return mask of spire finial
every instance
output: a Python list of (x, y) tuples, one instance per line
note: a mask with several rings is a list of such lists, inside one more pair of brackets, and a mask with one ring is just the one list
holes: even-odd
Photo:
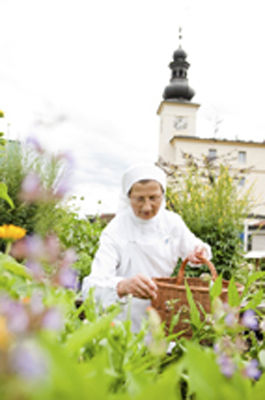
[(182, 39), (183, 38), (182, 33), (182, 28), (180, 25), (179, 29), (179, 33), (178, 37), (179, 41), (179, 47), (181, 47)]

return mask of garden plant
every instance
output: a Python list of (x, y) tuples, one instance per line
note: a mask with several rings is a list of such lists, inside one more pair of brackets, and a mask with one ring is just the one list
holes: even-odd
[[(176, 334), (165, 335), (161, 322), (156, 311), (151, 308), (146, 311), (146, 318), (138, 334), (132, 333), (130, 319), (120, 322), (119, 315), (121, 304), (117, 303), (105, 309), (94, 301), (93, 289), (78, 309), (75, 304), (80, 297), (79, 286), (81, 277), (89, 272), (91, 261), (95, 253), (99, 235), (104, 225), (98, 218), (93, 222), (78, 217), (77, 213), (63, 203), (63, 196), (58, 197), (58, 175), (54, 174), (46, 185), (39, 177), (33, 181), (39, 185), (25, 185), (26, 173), (21, 177), (21, 170), (17, 169), (18, 177), (12, 172), (13, 180), (9, 180), (4, 172), (0, 177), (1, 219), (0, 232), (2, 247), (0, 258), (0, 400), (106, 399), (115, 400), (143, 399), (194, 400), (222, 400), (263, 399), (265, 388), (265, 346), (263, 338), (265, 323), (262, 306), (263, 289), (256, 290), (255, 282), (264, 279), (265, 272), (252, 272), (245, 277), (243, 293), (239, 293), (234, 278), (230, 279), (227, 304), (220, 300), (223, 277), (221, 273), (215, 282), (209, 281), (209, 289), (211, 300), (211, 311), (200, 318), (201, 306), (195, 302), (191, 291), (187, 285), (189, 308), (189, 321), (192, 328), (192, 337), (188, 340)], [(222, 245), (213, 249), (217, 268), (219, 260), (224, 260), (222, 264), (223, 274), (228, 273), (227, 254), (233, 258), (232, 269), (240, 258), (239, 243), (233, 235), (241, 229), (234, 213), (229, 217), (234, 229), (229, 234), (234, 238), (233, 247), (226, 250)], [(57, 217), (47, 223), (33, 216), (40, 208)], [(216, 229), (221, 239), (226, 225), (215, 219)], [(229, 171), (224, 169), (220, 181), (228, 182)], [(48, 168), (45, 161), (39, 161), (39, 173)], [(218, 189), (233, 193), (224, 184)], [(169, 352), (169, 343), (175, 340), (175, 347)], [(241, 210), (231, 211), (241, 216)], [(220, 218), (211, 213), (209, 218)], [(203, 233), (203, 224), (197, 224)], [(214, 201), (208, 188), (210, 200)], [(210, 214), (211, 209), (209, 203), (207, 209)], [(203, 210), (202, 219), (207, 217)], [(219, 192), (217, 199), (222, 199)]]
[(228, 279), (234, 274), (236, 269), (244, 262), (243, 253), (243, 243), (241, 238), (244, 230), (244, 221), (250, 212), (253, 201), (251, 197), (251, 187), (246, 190), (242, 190), (238, 185), (239, 180), (248, 172), (231, 166), (231, 156), (227, 155), (219, 159), (210, 159), (203, 154), (200, 158), (196, 158), (191, 154), (184, 153), (183, 156), (183, 163), (179, 166), (166, 163), (160, 160), (159, 164), (168, 175), (167, 206), (170, 209), (180, 214), (193, 233), (207, 243), (211, 245), (213, 256), (213, 261), (219, 273), (222, 272), (223, 276)]

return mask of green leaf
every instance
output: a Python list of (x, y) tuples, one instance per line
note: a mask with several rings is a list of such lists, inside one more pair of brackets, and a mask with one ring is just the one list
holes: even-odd
[(264, 373), (256, 384), (255, 382), (255, 385), (251, 394), (253, 400), (264, 400), (265, 386), (265, 376)]
[(253, 309), (255, 309), (261, 302), (263, 298), (263, 291), (261, 288), (258, 292), (253, 295), (251, 299), (247, 304), (242, 310)]
[(178, 324), (181, 312), (181, 310), (180, 310), (175, 314), (174, 314), (171, 320), (169, 328), (169, 333), (171, 334), (173, 331), (175, 326)]
[(258, 355), (259, 360), (262, 367), (265, 368), (265, 351), (264, 349), (260, 351)]
[(258, 271), (249, 276), (243, 292), (242, 297), (243, 298), (248, 292), (249, 287), (256, 281), (264, 277), (265, 277), (265, 271)]
[(219, 275), (218, 277), (210, 288), (210, 296), (212, 301), (217, 297), (219, 297), (222, 291), (222, 275)]
[(71, 353), (75, 353), (79, 351), (86, 343), (92, 341), (95, 337), (99, 336), (103, 332), (109, 329), (111, 323), (115, 317), (121, 310), (117, 309), (109, 314), (92, 323), (85, 324), (77, 331), (73, 335), (69, 337), (68, 341), (66, 343), (66, 349)]
[(232, 277), (229, 283), (228, 290), (228, 302), (231, 307), (236, 307), (240, 305), (241, 299), (238, 293), (238, 292), (234, 279), (234, 277)]
[(3, 269), (12, 273), (15, 275), (23, 278), (32, 280), (32, 278), (30, 274), (26, 271), (26, 267), (23, 265), (18, 263), (15, 259), (8, 255), (1, 253), (0, 254), (0, 270)]
[(186, 294), (190, 309), (190, 318), (192, 325), (193, 325), (197, 328), (199, 328), (201, 325), (200, 314), (196, 305), (194, 301), (192, 293), (186, 280), (185, 279)]
[[(224, 380), (214, 359), (211, 353), (207, 353), (193, 343), (187, 343), (187, 351), (184, 362), (188, 370), (189, 382), (190, 393), (195, 393), (195, 397), (199, 399), (209, 399), (213, 400), (220, 399), (220, 395), (217, 393), (221, 390), (219, 389), (224, 382)], [(219, 390), (215, 389), (218, 388)]]
[(5, 183), (1, 182), (0, 183), (0, 198), (1, 198), (7, 202), (10, 206), (12, 208), (14, 208), (14, 204), (12, 200), (9, 196), (7, 191), (7, 187)]
[(187, 342), (187, 350), (183, 362), (185, 370), (187, 370), (189, 394), (193, 395), (196, 400), (221, 400), (228, 399), (239, 400), (246, 399), (244, 400), (256, 399), (256, 397), (250, 395), (251, 391), (251, 382), (243, 377), (239, 372), (236, 372), (232, 378), (228, 379), (222, 374), (216, 361), (216, 357), (212, 349), (208, 349), (191, 342)]

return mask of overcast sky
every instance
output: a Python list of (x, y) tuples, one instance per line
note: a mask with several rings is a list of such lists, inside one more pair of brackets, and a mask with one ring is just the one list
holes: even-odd
[(168, 66), (174, 52), (179, 46), (178, 33), (179, 25), (183, 28), (182, 46), (188, 54), (189, 68), (189, 84), (197, 92), (192, 101), (202, 104), (198, 113), (197, 132), (199, 136), (213, 136), (216, 121), (221, 121), (217, 137), (222, 138), (261, 141), (265, 139), (264, 99), (265, 77), (264, 37), (265, 33), (263, 0), (183, 0), (0, 0), (0, 107), (5, 113), (5, 129), (9, 138), (23, 139), (27, 136), (34, 135), (51, 151), (70, 151), (75, 159), (72, 192), (86, 197), (82, 207), (83, 213), (106, 212), (115, 211), (118, 198), (120, 178), (125, 168), (132, 163), (140, 161), (156, 161), (158, 148), (159, 118), (156, 114), (165, 86), (169, 83), (170, 73)]

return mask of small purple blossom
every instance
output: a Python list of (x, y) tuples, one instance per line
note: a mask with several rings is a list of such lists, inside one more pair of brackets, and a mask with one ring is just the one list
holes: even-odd
[(51, 263), (55, 263), (59, 257), (60, 255), (60, 243), (58, 237), (55, 235), (48, 235), (45, 239), (44, 244), (45, 252), (47, 261), (48, 261)]
[(72, 153), (68, 151), (64, 151), (64, 152), (59, 153), (54, 157), (58, 160), (61, 160), (65, 161), (68, 165), (69, 167), (73, 167), (75, 163), (75, 160)]
[(259, 326), (259, 324), (256, 313), (253, 310), (249, 309), (250, 310), (246, 310), (243, 315), (241, 321), (244, 326), (252, 330), (258, 330)]
[(42, 280), (44, 276), (44, 271), (40, 263), (38, 262), (32, 261), (28, 261), (27, 260), (26, 265), (31, 272), (34, 278), (38, 280)]
[(66, 268), (70, 267), (73, 263), (77, 261), (77, 255), (74, 249), (70, 248), (65, 251), (64, 256), (62, 262), (62, 267)]
[(72, 289), (76, 290), (78, 286), (78, 274), (76, 270), (69, 268), (64, 267), (60, 269), (60, 270), (58, 278), (59, 284), (66, 288)]
[(236, 366), (232, 359), (227, 356), (228, 355), (222, 354), (217, 358), (217, 362), (220, 367), (222, 374), (229, 378), (230, 377), (233, 375), (236, 369)]
[(31, 299), (31, 312), (33, 315), (37, 315), (42, 313), (44, 310), (43, 300), (42, 295), (40, 292), (34, 292)]
[(22, 305), (18, 303), (7, 297), (2, 297), (0, 303), (0, 312), (6, 317), (8, 329), (13, 333), (21, 333), (25, 332), (28, 327), (29, 321), (28, 315), (27, 314)]
[(26, 240), (27, 258), (31, 259), (32, 260), (39, 260), (45, 258), (46, 254), (46, 251), (44, 243), (41, 237), (37, 235), (33, 235), (31, 236), (27, 236)]
[(236, 325), (237, 321), (237, 318), (234, 312), (230, 312), (226, 315), (225, 320), (225, 322), (228, 327), (232, 327)]
[(56, 331), (60, 331), (63, 327), (63, 320), (61, 312), (58, 309), (54, 308), (50, 308), (50, 309), (46, 311), (44, 316), (42, 320), (42, 326), (44, 329)]
[(11, 368), (14, 372), (18, 374), (23, 378), (28, 380), (43, 379), (48, 372), (48, 360), (46, 355), (36, 343), (32, 342), (28, 342), (17, 345), (13, 350), (10, 358), (11, 364)]
[(35, 173), (34, 172), (30, 172), (25, 178), (22, 183), (20, 195), (21, 199), (27, 202), (32, 202), (37, 201), (41, 199), (43, 190), (39, 176)]
[(69, 181), (68, 181), (65, 179), (61, 179), (60, 181), (54, 190), (54, 194), (55, 198), (61, 199), (69, 192), (70, 188)]
[(22, 333), (26, 331), (28, 327), (29, 323), (29, 318), (26, 312), (23, 307), (19, 304), (16, 304), (13, 310), (14, 314), (13, 315), (9, 315), (8, 322), (8, 327), (10, 331), (10, 332), (17, 333)]
[(40, 144), (40, 143), (35, 136), (29, 136), (26, 141), (26, 143), (34, 148), (37, 152), (41, 154), (44, 153), (44, 150)]
[(244, 370), (243, 371), (244, 375), (245, 375), (250, 378), (256, 380), (260, 378), (261, 372), (258, 368), (258, 362), (256, 359), (252, 359), (254, 360), (249, 361)]

